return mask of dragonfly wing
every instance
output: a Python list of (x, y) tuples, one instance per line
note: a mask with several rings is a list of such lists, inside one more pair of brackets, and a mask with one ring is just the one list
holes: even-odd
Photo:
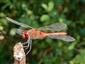
[(16, 29), (16, 33), (20, 35), (22, 35), (23, 29)]
[(48, 37), (53, 39), (57, 39), (62, 40), (67, 42), (71, 42), (76, 40), (72, 37), (68, 35), (49, 35)]
[(67, 29), (67, 25), (63, 23), (54, 23), (56, 24), (52, 24), (48, 26), (40, 27), (39, 30), (44, 31), (66, 31)]
[(8, 17), (6, 17), (7, 20), (15, 24), (25, 28), (32, 28), (32, 27), (26, 24), (22, 23), (19, 22), (12, 19)]

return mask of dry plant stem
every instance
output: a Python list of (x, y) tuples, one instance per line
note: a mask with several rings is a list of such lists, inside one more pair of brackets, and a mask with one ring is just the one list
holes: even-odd
[(25, 53), (23, 47), (23, 46), (20, 41), (19, 43), (15, 44), (13, 51), (14, 55), (13, 53), (14, 59), (14, 64), (26, 64), (26, 58)]

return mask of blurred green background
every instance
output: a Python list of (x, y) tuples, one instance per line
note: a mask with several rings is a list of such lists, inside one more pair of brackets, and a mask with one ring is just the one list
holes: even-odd
[(27, 64), (29, 63), (32, 64), (85, 64), (85, 0), (0, 0), (0, 64), (13, 64), (13, 47), (15, 44), (16, 43), (22, 40), (21, 37), (22, 36), (16, 35), (15, 31), (17, 27), (18, 28), (20, 27), (16, 25), (7, 21), (7, 20), (1, 17), (7, 16), (20, 22), (22, 22), (27, 24), (33, 27), (38, 28), (42, 26), (43, 26), (59, 22), (63, 22), (64, 23), (68, 26), (68, 30), (67, 31), (69, 35), (73, 36), (76, 40), (77, 41), (73, 42), (70, 43), (59, 40), (53, 40), (48, 38), (41, 40), (33, 40), (32, 49), (32, 50), (27, 56)]

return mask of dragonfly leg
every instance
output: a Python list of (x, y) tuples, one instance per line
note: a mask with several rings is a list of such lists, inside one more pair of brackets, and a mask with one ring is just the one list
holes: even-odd
[(29, 43), (27, 41), (23, 43), (22, 42), (23, 46), (25, 46)]
[(31, 50), (32, 46), (30, 45), (29, 44), (29, 49), (26, 54), (27, 55)]
[(26, 49), (28, 49), (30, 45), (28, 44), (27, 46), (22, 46)]
[(27, 41), (23, 43), (23, 47), (24, 47), (26, 51), (27, 49), (26, 55), (31, 51), (32, 43), (32, 39), (31, 41), (30, 36)]
[[(28, 44), (23, 46), (25, 50), (27, 50), (26, 55), (31, 51), (32, 44), (29, 43)], [(28, 50), (27, 49), (28, 49)]]

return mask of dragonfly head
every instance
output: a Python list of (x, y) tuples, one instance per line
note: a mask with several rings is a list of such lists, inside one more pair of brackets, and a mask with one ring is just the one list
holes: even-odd
[(27, 40), (29, 35), (29, 32), (26, 30), (21, 29), (17, 29), (16, 32), (18, 34), (22, 36), (22, 38)]
[(22, 32), (22, 38), (27, 40), (29, 36), (29, 32), (26, 30)]

